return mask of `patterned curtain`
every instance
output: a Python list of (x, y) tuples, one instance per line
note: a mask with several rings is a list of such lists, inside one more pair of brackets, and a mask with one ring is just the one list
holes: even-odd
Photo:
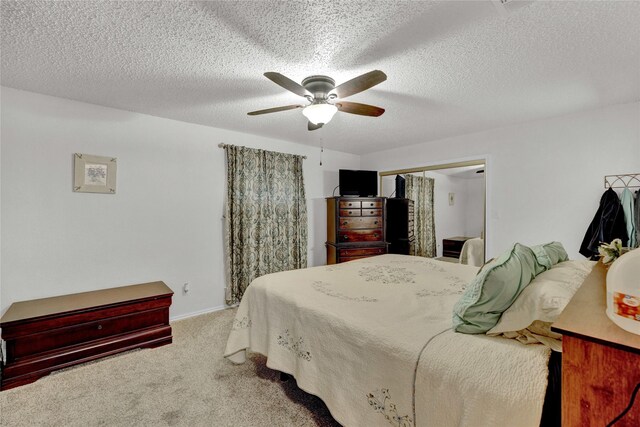
[(414, 200), (415, 208), (414, 214), (416, 255), (424, 257), (436, 257), (436, 244), (434, 214), (434, 179), (430, 178), (406, 174), (404, 176), (406, 180), (406, 198)]
[(276, 272), (307, 267), (307, 213), (302, 166), (303, 158), (300, 156), (236, 146), (225, 145), (227, 169), (226, 238), (228, 266), (227, 270), (229, 283), (226, 300), (229, 305), (238, 303), (248, 285), (257, 277)]

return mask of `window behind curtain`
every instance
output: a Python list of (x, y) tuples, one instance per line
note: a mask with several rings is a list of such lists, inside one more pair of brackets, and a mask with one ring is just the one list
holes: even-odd
[(234, 304), (239, 302), (245, 290), (252, 280), (260, 276), (275, 272), (307, 267), (307, 211), (302, 169), (302, 156), (228, 145), (225, 146), (227, 169), (226, 240), (228, 259), (228, 279), (229, 283), (226, 299), (227, 304)]

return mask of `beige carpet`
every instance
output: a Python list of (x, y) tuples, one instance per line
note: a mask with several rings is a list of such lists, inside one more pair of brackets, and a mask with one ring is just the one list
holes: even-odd
[(283, 383), (279, 381), (279, 374), (266, 367), (264, 357), (255, 354), (245, 365), (233, 365), (222, 357), (235, 310), (226, 310), (196, 317), (172, 323), (174, 342), (168, 346), (131, 352), (54, 373), (32, 384), (0, 392), (0, 426), (226, 426), (338, 426), (321, 400), (298, 389), (293, 379)]

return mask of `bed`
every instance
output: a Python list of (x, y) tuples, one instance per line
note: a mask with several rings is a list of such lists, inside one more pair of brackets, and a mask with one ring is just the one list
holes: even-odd
[(351, 262), (272, 274), (258, 278), (249, 286), (238, 308), (224, 355), (234, 363), (245, 363), (247, 350), (267, 355), (267, 367), (295, 376), (299, 388), (322, 398), (337, 421), (347, 426), (497, 426), (539, 426), (546, 392), (550, 349), (542, 345), (523, 345), (515, 340), (483, 335), (468, 335), (452, 332), (452, 307), (477, 272), (477, 267), (402, 255), (383, 255)]

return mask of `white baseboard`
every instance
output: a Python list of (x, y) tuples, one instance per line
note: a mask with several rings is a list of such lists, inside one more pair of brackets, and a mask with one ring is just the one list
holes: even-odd
[(232, 307), (228, 307), (223, 305), (222, 306), (212, 307), (214, 308), (209, 308), (193, 312), (176, 316), (171, 316), (170, 318), (170, 322), (181, 320), (192, 317), (200, 315), (206, 314), (223, 310)]

